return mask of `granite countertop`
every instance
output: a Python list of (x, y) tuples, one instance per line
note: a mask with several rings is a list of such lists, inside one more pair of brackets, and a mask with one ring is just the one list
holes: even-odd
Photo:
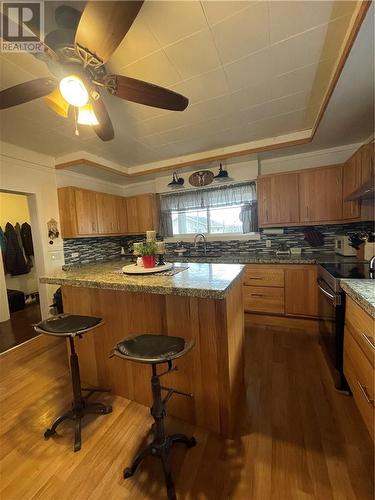
[(118, 272), (127, 263), (118, 259), (113, 261), (104, 262), (73, 267), (67, 270), (61, 270), (39, 279), (41, 283), (82, 287), (108, 289), (158, 294), (190, 296), (194, 297), (220, 299), (224, 298), (232, 286), (240, 277), (245, 267), (239, 264), (197, 263), (189, 263), (188, 268), (172, 276), (160, 275), (128, 275)]
[(191, 262), (227, 263), (248, 264), (256, 263), (261, 264), (308, 264), (331, 263), (353, 261), (353, 256), (349, 257), (344, 257), (334, 253), (321, 253), (317, 252), (313, 253), (303, 253), (299, 255), (277, 255), (273, 252), (268, 254), (264, 253), (250, 253), (237, 254), (226, 254), (215, 256), (206, 255), (202, 254), (198, 255), (190, 254), (186, 256), (179, 256), (175, 254), (166, 254), (166, 261)]
[(346, 292), (346, 294), (355, 300), (371, 317), (375, 318), (375, 280), (369, 279), (341, 279), (340, 284), (341, 288)]

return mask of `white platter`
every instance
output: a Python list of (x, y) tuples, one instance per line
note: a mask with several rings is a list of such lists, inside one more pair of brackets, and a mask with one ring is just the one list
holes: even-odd
[(133, 264), (125, 266), (122, 269), (123, 273), (130, 274), (148, 274), (157, 273), (170, 270), (173, 266), (173, 263), (166, 263), (166, 264), (159, 266), (158, 266), (151, 268), (146, 268)]

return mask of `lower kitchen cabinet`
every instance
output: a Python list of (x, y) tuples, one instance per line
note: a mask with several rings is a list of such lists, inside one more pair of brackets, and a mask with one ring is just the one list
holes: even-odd
[(375, 372), (374, 368), (375, 362), (375, 341), (374, 337), (375, 321), (356, 303), (349, 297), (347, 297), (346, 306), (344, 340), (344, 373), (353, 395), (354, 400), (371, 436), (374, 441), (375, 439), (374, 420), (375, 416), (374, 401), (375, 403), (375, 390), (374, 386)]
[(306, 316), (318, 317), (318, 298), (317, 275), (317, 266), (311, 266), (297, 265), (293, 268), (289, 268), (285, 269), (285, 312), (287, 315)]
[(249, 264), (246, 268), (243, 290), (244, 304), (244, 311), (247, 313), (257, 313), (293, 317), (318, 318), (318, 302), (317, 269), (317, 265), (304, 265), (298, 264), (292, 265), (266, 264)]

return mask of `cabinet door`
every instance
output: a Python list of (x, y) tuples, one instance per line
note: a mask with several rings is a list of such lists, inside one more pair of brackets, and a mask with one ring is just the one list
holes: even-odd
[(112, 195), (103, 193), (96, 193), (97, 214), (98, 218), (98, 230), (99, 234), (119, 234), (119, 225), (117, 208), (116, 203), (116, 197)]
[(360, 205), (359, 201), (345, 201), (345, 197), (349, 195), (358, 188), (360, 187), (362, 180), (361, 165), (362, 153), (359, 151), (351, 157), (350, 160), (345, 163), (343, 167), (343, 219), (355, 219), (360, 217)]
[(301, 222), (338, 221), (342, 219), (342, 166), (334, 167), (321, 168), (299, 173), (300, 214)]
[(137, 196), (137, 198), (138, 223), (140, 232), (145, 232), (148, 230), (157, 230), (156, 225), (156, 219), (157, 215), (156, 212), (155, 195), (149, 194)]
[(127, 219), (128, 233), (133, 234), (140, 232), (139, 228), (138, 219), (137, 198), (135, 195), (134, 197), (130, 197), (126, 198)]
[(80, 235), (93, 235), (98, 234), (98, 226), (96, 204), (96, 193), (88, 190), (75, 189), (75, 203), (77, 222), (77, 233)]
[(374, 179), (375, 173), (374, 174), (375, 169), (374, 160), (374, 149), (375, 145), (373, 141), (361, 148), (361, 167), (362, 183), (363, 183), (369, 180)]
[(317, 270), (316, 266), (311, 266), (307, 267), (299, 265), (296, 265), (296, 269), (285, 269), (285, 311), (287, 315), (318, 316), (318, 297), (317, 274)]
[(126, 198), (122, 197), (116, 197), (116, 201), (117, 217), (119, 224), (119, 233), (122, 234), (127, 234), (128, 232), (127, 208), (127, 205)]
[(260, 225), (269, 224), (273, 224), (292, 223), (299, 222), (299, 205), (298, 176), (297, 172), (266, 177), (258, 179), (257, 197), (258, 201), (259, 221)]

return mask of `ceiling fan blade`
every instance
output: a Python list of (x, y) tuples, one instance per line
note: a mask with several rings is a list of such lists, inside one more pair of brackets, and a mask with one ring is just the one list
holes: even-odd
[(159, 86), (139, 80), (120, 75), (108, 75), (105, 80), (111, 83), (114, 82), (114, 95), (123, 99), (150, 106), (165, 109), (177, 111), (183, 111), (188, 106), (189, 100), (180, 94)]
[(100, 98), (92, 101), (93, 109), (99, 123), (99, 125), (93, 127), (94, 131), (101, 140), (106, 141), (111, 141), (114, 137), (114, 131), (112, 123), (105, 105), (102, 99)]
[[(13, 20), (6, 15), (7, 14), (2, 13), (2, 23), (3, 29), (1, 35), (4, 40), (9, 41), (15, 41), (8, 34), (11, 28), (13, 32), (18, 32), (18, 24)], [(36, 56), (46, 54), (53, 60), (58, 60), (58, 56), (48, 45), (48, 44), (41, 40), (39, 33), (37, 34), (33, 28), (28, 26), (29, 30), (35, 38), (41, 45), (44, 51), (32, 53)], [(5, 25), (7, 28), (5, 31)]]
[(131, 26), (143, 4), (143, 0), (138, 0), (134, 1), (89, 1), (86, 6), (83, 12), (76, 32), (75, 43), (79, 48), (84, 49), (104, 63), (106, 63), (121, 42)]
[(78, 26), (82, 13), (78, 10), (68, 5), (61, 5), (56, 8), (55, 13), (55, 18), (57, 26), (62, 29), (76, 30)]
[(4, 109), (28, 102), (38, 98), (43, 97), (51, 93), (56, 88), (57, 84), (56, 80), (46, 77), (30, 81), (11, 87), (0, 92), (0, 109)]
[(45, 37), (44, 43), (53, 48), (54, 49), (61, 47), (65, 47), (73, 45), (75, 36), (75, 31), (70, 29), (59, 29), (51, 31)]

